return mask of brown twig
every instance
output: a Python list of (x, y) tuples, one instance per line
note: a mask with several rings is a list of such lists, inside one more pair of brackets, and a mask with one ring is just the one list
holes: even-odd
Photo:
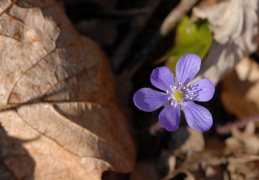
[(181, 1), (168, 15), (163, 22), (160, 29), (160, 33), (164, 36), (171, 32), (176, 25), (183, 16), (184, 15), (199, 1), (197, 0), (181, 0)]

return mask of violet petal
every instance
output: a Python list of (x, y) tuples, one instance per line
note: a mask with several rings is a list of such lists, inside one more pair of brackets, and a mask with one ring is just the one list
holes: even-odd
[(213, 121), (211, 113), (204, 107), (194, 103), (195, 102), (187, 101), (183, 107), (184, 112), (188, 125), (192, 128), (199, 131), (206, 131), (210, 129), (213, 123)]
[(135, 92), (134, 96), (133, 97), (134, 105), (135, 103), (136, 107), (143, 111), (150, 112), (155, 110), (159, 108), (169, 100), (167, 99), (171, 96), (170, 95), (165, 93), (154, 90), (150, 88), (142, 88)]
[(178, 129), (179, 128), (180, 120), (180, 105), (177, 105), (176, 107), (170, 104), (168, 106), (163, 109), (159, 115), (159, 121), (162, 126), (167, 130), (170, 131), (174, 131)]
[(184, 86), (188, 84), (188, 82), (190, 82), (198, 72), (200, 69), (201, 61), (200, 57), (194, 54), (185, 54), (179, 59), (176, 65), (176, 74), (177, 80), (178, 82), (182, 82)]
[(173, 86), (175, 85), (174, 80), (174, 76), (171, 70), (167, 67), (158, 67), (153, 70), (150, 77), (150, 80), (153, 85), (159, 89), (164, 90), (164, 91), (169, 90), (170, 92), (170, 85)]
[(213, 83), (208, 79), (200, 79), (189, 86), (188, 88), (192, 94), (187, 98), (191, 98), (191, 96), (193, 100), (202, 102), (209, 101), (213, 96), (215, 91), (215, 87)]

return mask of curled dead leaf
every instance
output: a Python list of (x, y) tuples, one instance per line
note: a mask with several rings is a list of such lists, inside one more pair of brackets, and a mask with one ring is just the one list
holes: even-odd
[[(189, 158), (193, 156), (195, 154), (199, 153), (204, 150), (205, 146), (205, 143), (204, 138), (202, 132), (198, 131), (195, 130), (189, 127), (185, 128), (187, 129), (182, 129), (179, 131), (175, 132), (175, 134), (172, 134), (172, 138), (176, 141), (176, 145), (180, 146), (175, 150), (176, 155), (177, 154), (187, 154), (188, 159)], [(189, 137), (186, 137), (187, 136)], [(188, 139), (185, 139), (186, 138)]]
[(251, 123), (248, 123), (244, 131), (245, 132), (242, 132), (236, 128), (232, 129), (232, 137), (230, 137), (225, 140), (226, 146), (225, 151), (224, 149), (225, 154), (237, 153), (238, 151), (242, 150), (246, 153), (251, 154), (257, 154), (259, 151), (259, 140), (258, 135), (255, 134), (255, 126), (254, 122), (249, 122)]
[[(16, 2), (6, 1), (0, 1), (0, 41), (0, 65), (0, 124), (6, 133), (0, 134), (0, 163), (6, 168), (0, 168), (0, 180), (3, 175), (9, 172), (18, 179), (28, 178), (43, 179), (101, 179), (102, 172), (110, 170), (127, 173), (132, 171), (135, 157), (134, 145), (128, 132), (125, 118), (116, 106), (113, 85), (113, 79), (107, 59), (96, 43), (85, 37), (80, 36), (74, 29), (66, 16), (60, 4), (55, 1), (33, 1), (21, 0)], [(32, 163), (26, 164), (28, 171), (22, 171), (26, 158)], [(20, 139), (19, 143), (10, 143), (13, 138)], [(22, 150), (16, 153), (17, 146)]]
[(228, 73), (232, 71), (236, 64), (244, 57), (256, 51), (258, 43), (258, 0), (231, 0), (227, 1), (223, 1), (215, 5), (206, 7), (198, 8), (193, 8), (193, 18), (195, 19), (200, 18), (204, 19), (208, 19), (211, 29), (214, 34), (214, 41), (207, 55), (202, 64), (200, 74), (195, 78), (194, 82), (195, 81), (202, 78), (207, 78), (211, 80), (215, 84), (216, 84), (225, 77)]
[(256, 165), (259, 159), (259, 157), (254, 155), (246, 155), (243, 157), (229, 157), (228, 160), (228, 164), (227, 168), (229, 176), (229, 179), (257, 179), (259, 175), (258, 169), (257, 165)]

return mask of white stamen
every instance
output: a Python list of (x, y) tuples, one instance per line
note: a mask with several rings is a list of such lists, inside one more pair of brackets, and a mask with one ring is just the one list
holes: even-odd
[[(171, 96), (167, 99), (172, 101), (170, 103), (171, 105), (176, 107), (177, 105), (184, 106), (185, 106), (184, 99), (187, 100), (191, 100), (194, 98), (190, 96), (193, 95), (193, 91), (191, 94), (191, 90), (186, 86), (185, 85), (184, 87), (182, 82), (178, 82), (178, 83), (175, 84), (177, 85), (170, 85), (170, 90), (166, 90), (166, 94), (168, 94)], [(181, 99), (179, 99), (179, 95), (175, 95), (178, 93), (181, 93), (182, 94)], [(176, 99), (177, 97), (177, 101)]]

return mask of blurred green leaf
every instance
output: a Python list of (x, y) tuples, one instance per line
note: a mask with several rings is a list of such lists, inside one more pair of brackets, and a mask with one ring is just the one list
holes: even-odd
[(172, 49), (167, 53), (165, 55), (162, 59), (166, 59), (166, 63), (165, 66), (169, 67), (175, 74), (175, 66), (180, 57), (188, 53), (192, 53), (198, 55), (203, 61), (203, 59), (208, 51), (212, 43), (213, 39), (211, 31), (209, 29), (209, 24), (208, 22), (203, 20), (199, 20), (198, 22), (192, 23), (190, 22), (190, 18), (188, 16), (184, 16), (176, 28), (176, 36), (175, 43)]

